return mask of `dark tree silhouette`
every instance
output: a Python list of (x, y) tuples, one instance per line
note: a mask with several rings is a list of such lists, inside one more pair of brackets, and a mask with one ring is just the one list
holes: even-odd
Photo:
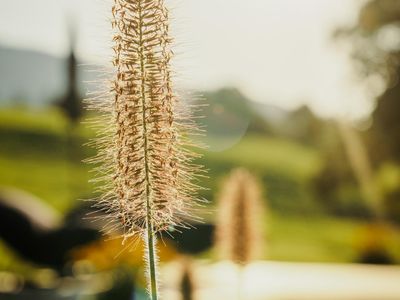
[(79, 93), (78, 89), (77, 72), (77, 60), (75, 54), (75, 45), (76, 37), (75, 30), (70, 29), (70, 39), (71, 43), (69, 56), (66, 62), (67, 84), (67, 88), (66, 93), (62, 99), (58, 103), (63, 110), (66, 115), (73, 124), (77, 122), (82, 115), (83, 109), (82, 100)]
[(400, 161), (400, 85), (399, 79), (400, 73), (400, 4), (398, 0), (370, 0), (365, 3), (360, 10), (357, 22), (353, 27), (338, 29), (335, 36), (342, 37), (351, 42), (353, 49), (353, 54), (355, 65), (362, 78), (367, 80), (373, 76), (379, 76), (385, 82), (385, 88), (381, 95), (377, 97), (377, 101), (376, 108), (373, 113), (373, 124), (371, 130), (375, 138), (373, 143), (374, 151), (373, 155), (376, 160), (388, 159), (388, 158)]

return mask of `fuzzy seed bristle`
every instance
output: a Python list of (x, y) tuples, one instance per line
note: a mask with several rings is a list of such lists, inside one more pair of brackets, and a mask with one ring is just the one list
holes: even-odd
[(106, 213), (108, 220), (107, 230), (119, 229), (125, 237), (139, 236), (147, 240), (149, 259), (155, 261), (155, 233), (177, 226), (184, 226), (183, 219), (191, 218), (199, 187), (195, 183), (197, 174), (202, 173), (202, 168), (194, 164), (193, 160), (199, 156), (190, 150), (196, 146), (190, 138), (197, 128), (190, 112), (180, 100), (173, 87), (173, 78), (170, 65), (173, 54), (170, 48), (172, 40), (169, 34), (169, 14), (163, 0), (114, 0), (112, 11), (112, 26), (115, 32), (113, 39), (114, 64), (114, 73), (109, 90), (88, 100), (88, 108), (100, 112), (100, 116), (93, 122), (98, 133), (96, 138), (92, 143), (98, 150), (98, 154), (90, 162), (96, 164), (97, 181), (98, 191), (101, 195), (97, 206)]
[(262, 231), (260, 221), (261, 216), (263, 210), (261, 201), (260, 188), (256, 178), (247, 171), (243, 169), (236, 169), (230, 174), (223, 187), (218, 203), (218, 216), (216, 230), (216, 243), (219, 251), (222, 258), (226, 258), (242, 265), (246, 264), (259, 255), (262, 238)]
[(165, 230), (170, 226), (179, 226), (181, 221), (190, 211), (196, 197), (198, 188), (193, 182), (201, 168), (193, 163), (193, 159), (198, 156), (190, 150), (195, 144), (189, 137), (197, 129), (190, 113), (179, 100), (177, 94), (173, 91), (172, 76), (170, 65), (172, 54), (170, 47), (172, 40), (169, 35), (168, 12), (162, 0), (116, 0), (112, 9), (113, 17), (112, 23), (116, 33), (113, 39), (115, 56), (113, 62), (115, 69), (115, 77), (108, 93), (89, 100), (89, 108), (102, 112), (96, 123), (98, 136), (94, 142), (99, 154), (90, 162), (101, 165), (95, 169), (99, 175), (96, 181), (100, 182), (101, 204), (113, 219), (118, 218), (127, 236), (145, 233), (149, 211), (154, 232)]

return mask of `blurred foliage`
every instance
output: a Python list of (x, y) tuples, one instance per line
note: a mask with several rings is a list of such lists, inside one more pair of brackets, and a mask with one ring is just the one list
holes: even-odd
[(369, 0), (361, 7), (356, 24), (350, 27), (337, 29), (336, 35), (351, 43), (353, 56), (355, 65), (362, 79), (366, 82), (368, 87), (373, 87), (375, 94), (380, 94), (377, 98), (376, 107), (372, 115), (373, 123), (370, 133), (373, 135), (369, 138), (370, 142), (371, 154), (375, 161), (381, 161), (387, 159), (393, 159), (400, 160), (400, 101), (398, 101), (400, 94), (400, 84), (399, 80), (400, 72), (400, 8), (398, 0)]
[(391, 247), (389, 245), (391, 238), (392, 232), (389, 226), (378, 223), (371, 223), (366, 225), (360, 229), (357, 235), (356, 246), (357, 251), (358, 249), (359, 257), (358, 262), (362, 263), (377, 264), (393, 264), (393, 259), (391, 253), (387, 250)]
[[(399, 99), (400, 95), (400, 85), (398, 82), (392, 87), (388, 88), (378, 99), (377, 106), (372, 116), (374, 121), (371, 130), (373, 137), (371, 148), (378, 150), (374, 154), (375, 160), (381, 161), (385, 159), (393, 159), (400, 163), (400, 103)], [(400, 72), (400, 67), (398, 71)]]
[[(117, 265), (126, 266), (128, 265), (135, 268), (139, 268), (143, 265), (142, 258), (143, 260), (144, 246), (142, 240), (135, 238), (130, 238), (124, 241), (119, 237), (114, 237), (103, 240), (99, 240), (75, 250), (73, 254), (74, 259), (80, 261), (91, 261), (97, 270), (100, 271), (112, 270)], [(170, 242), (167, 240), (159, 244), (158, 254), (161, 262), (171, 260), (178, 255), (172, 246)]]
[(354, 26), (339, 28), (334, 35), (348, 39), (352, 43), (353, 55), (357, 68), (364, 78), (376, 75), (381, 76), (389, 86), (395, 82), (398, 72), (400, 43), (399, 32), (400, 7), (397, 0), (369, 0), (364, 3), (359, 12), (357, 21)]
[(0, 185), (17, 187), (30, 192), (39, 197), (48, 201), (57, 209), (64, 211), (73, 205), (70, 199), (77, 199), (91, 194), (91, 188), (88, 184), (89, 176), (89, 168), (80, 161), (88, 155), (89, 149), (81, 146), (86, 140), (83, 133), (77, 132), (75, 143), (76, 147), (84, 150), (76, 160), (67, 160), (69, 148), (65, 146), (68, 142), (66, 135), (67, 122), (58, 110), (40, 111), (0, 111), (0, 132), (2, 144), (0, 151), (0, 163), (2, 167), (0, 174)]
[(372, 126), (364, 134), (364, 139), (367, 143), (368, 151), (375, 171), (376, 183), (383, 200), (386, 211), (386, 215), (390, 220), (400, 222), (400, 178), (393, 175), (397, 173), (398, 165), (400, 158), (400, 83), (399, 79), (400, 73), (400, 6), (398, 0), (368, 0), (361, 7), (356, 23), (352, 27), (341, 28), (336, 31), (336, 36), (350, 43), (352, 47), (352, 53), (354, 64), (361, 78), (369, 87), (373, 87), (373, 92), (376, 96), (376, 106), (372, 114)]
[[(303, 144), (286, 138), (274, 137), (251, 133), (244, 136), (242, 140), (231, 148), (221, 152), (204, 151), (202, 162), (210, 169), (209, 178), (204, 180), (204, 185), (210, 189), (202, 195), (212, 202), (224, 176), (233, 168), (239, 166), (248, 168), (259, 177), (263, 184), (265, 193), (270, 201), (271, 217), (265, 222), (268, 234), (265, 256), (272, 259), (295, 261), (334, 261), (339, 262), (352, 261), (357, 258), (354, 248), (354, 235), (364, 222), (350, 219), (340, 219), (321, 215), (327, 201), (314, 192), (313, 181), (318, 177), (326, 162), (336, 165), (343, 163), (342, 159), (327, 159), (321, 148), (325, 147), (335, 153), (335, 149), (324, 145), (330, 126), (326, 130), (321, 132), (321, 142), (311, 144), (307, 141)], [(89, 147), (81, 147), (93, 133), (83, 124), (74, 131), (75, 146), (80, 150), (78, 158), (70, 159), (64, 146), (66, 141), (67, 121), (58, 110), (34, 111), (0, 110), (0, 133), (2, 144), (0, 151), (1, 170), (0, 175), (0, 185), (21, 188), (43, 199), (61, 212), (65, 212), (77, 204), (77, 200), (92, 196), (92, 185), (87, 182), (90, 178), (89, 167), (80, 161), (94, 153)], [(0, 265), (4, 267), (13, 261), (6, 250), (0, 248)], [(393, 240), (390, 248), (394, 250), (399, 241)], [(381, 175), (383, 183), (393, 175)], [(349, 198), (349, 192), (338, 197)], [(391, 251), (399, 257), (398, 250)], [(341, 174), (336, 177), (341, 179)]]
[(386, 162), (380, 166), (380, 167), (377, 171), (376, 177), (377, 185), (381, 194), (383, 195), (384, 202), (384, 206), (386, 210), (388, 218), (395, 221), (400, 224), (400, 165), (396, 163), (392, 162)]
[(319, 148), (324, 161), (323, 166), (317, 176), (313, 177), (312, 184), (315, 192), (319, 201), (323, 203), (324, 209), (329, 212), (338, 215), (353, 217), (370, 217), (371, 214), (362, 198), (358, 184), (350, 167), (349, 161), (345, 151), (344, 146), (339, 134), (338, 129), (334, 122), (327, 121), (321, 128), (318, 139)]
[(303, 105), (297, 109), (289, 113), (287, 119), (290, 122), (285, 122), (273, 131), (278, 135), (283, 136), (289, 139), (297, 141), (303, 144), (316, 146), (323, 141), (321, 141), (322, 136), (321, 132), (325, 130), (328, 123), (315, 116), (308, 106)]

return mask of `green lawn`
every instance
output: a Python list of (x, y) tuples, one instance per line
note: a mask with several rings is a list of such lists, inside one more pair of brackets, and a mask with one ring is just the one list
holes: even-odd
[[(203, 194), (212, 202), (217, 194), (221, 181), (230, 169), (237, 167), (246, 167), (260, 178), (263, 186), (266, 203), (270, 211), (270, 217), (266, 219), (267, 237), (265, 256), (271, 259), (295, 261), (315, 261), (348, 262), (355, 259), (354, 241), (358, 231), (364, 225), (360, 221), (323, 216), (309, 186), (310, 180), (321, 166), (321, 159), (317, 150), (286, 140), (261, 136), (251, 135), (245, 137), (237, 144), (223, 152), (205, 152), (201, 162), (210, 170), (208, 179), (203, 184), (210, 189)], [(67, 122), (59, 112), (54, 110), (31, 112), (16, 110), (2, 110), (0, 114), (0, 186), (21, 188), (39, 197), (61, 212), (65, 211), (77, 203), (77, 199), (90, 197), (93, 187), (87, 182), (90, 178), (89, 167), (80, 161), (94, 153), (91, 149), (81, 146), (90, 135), (90, 131), (85, 130), (82, 126), (76, 130), (74, 143), (69, 142), (66, 134)], [(5, 259), (5, 253), (0, 249), (0, 262)], [(394, 249), (399, 241), (391, 243)]]
[(318, 216), (311, 217), (305, 216), (281, 215), (271, 215), (270, 221), (267, 225), (267, 257), (277, 260), (290, 261), (305, 261), (332, 262), (348, 262), (353, 261), (358, 257), (354, 246), (356, 234), (364, 224), (353, 220), (345, 219), (337, 219), (328, 217)]

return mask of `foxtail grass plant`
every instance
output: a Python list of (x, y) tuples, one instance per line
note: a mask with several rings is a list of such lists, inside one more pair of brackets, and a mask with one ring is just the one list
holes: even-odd
[[(111, 85), (103, 92), (89, 100), (89, 109), (94, 109), (101, 114), (93, 123), (98, 133), (94, 143), (99, 153), (90, 161), (96, 165), (95, 170), (98, 175), (96, 181), (101, 196), (96, 205), (106, 213), (108, 230), (120, 230), (126, 241), (132, 241), (131, 237), (141, 237), (145, 243), (145, 259), (147, 263), (149, 293), (152, 300), (158, 299), (156, 233), (184, 225), (184, 221), (194, 216), (194, 205), (197, 199), (196, 175), (202, 169), (192, 162), (197, 155), (192, 151), (194, 144), (190, 138), (197, 128), (189, 110), (180, 100), (174, 89), (171, 62), (173, 55), (171, 48), (172, 39), (169, 33), (169, 12), (163, 0), (115, 0), (112, 9), (113, 46), (114, 56), (113, 62), (114, 70)], [(129, 242), (124, 247), (131, 246)]]
[[(261, 190), (257, 179), (245, 169), (240, 168), (233, 170), (226, 180), (223, 186), (218, 201), (218, 213), (216, 227), (215, 240), (218, 252), (221, 258), (231, 260), (239, 266), (238, 280), (242, 279), (243, 271), (245, 266), (260, 255), (263, 240), (262, 219), (264, 210), (261, 200)], [(242, 295), (241, 283), (239, 281), (238, 286), (238, 298), (240, 299)]]
[(245, 169), (240, 168), (233, 170), (223, 185), (221, 194), (218, 200), (218, 212), (215, 237), (218, 250), (221, 258), (228, 259), (241, 265), (245, 265), (260, 254), (262, 239), (262, 216), (263, 206), (261, 202), (261, 191), (257, 179)]

